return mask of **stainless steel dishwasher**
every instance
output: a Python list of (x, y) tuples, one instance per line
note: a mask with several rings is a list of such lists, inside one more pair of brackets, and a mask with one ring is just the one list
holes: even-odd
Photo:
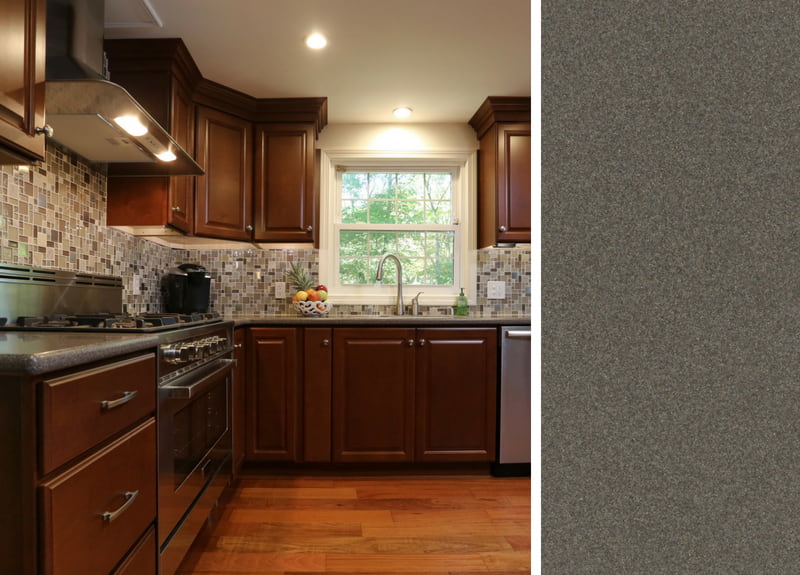
[(493, 475), (531, 475), (531, 332), (529, 327), (523, 326), (500, 327), (500, 376), (498, 430), (498, 460), (492, 467)]

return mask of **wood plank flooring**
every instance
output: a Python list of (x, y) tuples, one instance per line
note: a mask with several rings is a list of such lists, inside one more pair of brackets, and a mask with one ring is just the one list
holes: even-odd
[(499, 478), (484, 476), (335, 476), (274, 477), (243, 476), (213, 529), (205, 532), (189, 552), (177, 575), (227, 575), (240, 574), (279, 575), (397, 575), (401, 574), (434, 575), (521, 574), (530, 572), (531, 487), (529, 478)]

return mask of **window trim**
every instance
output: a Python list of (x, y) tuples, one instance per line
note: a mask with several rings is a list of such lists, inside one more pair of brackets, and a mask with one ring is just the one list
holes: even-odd
[[(458, 223), (456, 243), (457, 273), (454, 286), (437, 287), (425, 286), (420, 290), (424, 292), (420, 299), (421, 305), (452, 305), (462, 286), (475, 302), (477, 266), (476, 232), (477, 152), (414, 152), (410, 153), (349, 151), (332, 151), (320, 150), (320, 215), (319, 276), (322, 283), (328, 282), (331, 293), (331, 301), (335, 303), (370, 305), (392, 305), (395, 301), (397, 284), (361, 286), (339, 286), (334, 280), (337, 276), (338, 250), (334, 250), (336, 229), (337, 191), (337, 165), (349, 168), (390, 168), (407, 169), (415, 167), (422, 169), (441, 168), (452, 169), (454, 173), (453, 187), (454, 217)], [(416, 288), (409, 289), (404, 285), (404, 300), (407, 305), (416, 294)], [(395, 272), (387, 267), (384, 272), (391, 278)]]

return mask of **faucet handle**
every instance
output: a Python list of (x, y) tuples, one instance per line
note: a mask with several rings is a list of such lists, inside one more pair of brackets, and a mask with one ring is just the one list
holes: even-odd
[(419, 299), (420, 294), (425, 293), (421, 291), (417, 293), (415, 297), (413, 297), (411, 301), (412, 315), (420, 315), (419, 304)]

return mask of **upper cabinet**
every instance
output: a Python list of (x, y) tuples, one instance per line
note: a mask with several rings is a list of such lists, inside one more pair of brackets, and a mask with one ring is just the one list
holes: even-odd
[[(170, 134), (181, 147), (191, 153), (194, 149), (195, 116), (192, 93), (201, 76), (181, 39), (153, 39), (146, 42), (138, 40), (106, 40), (104, 46), (108, 57), (111, 80), (125, 87)], [(108, 182), (108, 225), (162, 226), (169, 225), (188, 234), (194, 232), (194, 177), (190, 176), (155, 177), (111, 177)], [(109, 164), (109, 176), (122, 166)]]
[(284, 123), (273, 124), (265, 123), (256, 125), (255, 187), (254, 206), (254, 240), (258, 242), (308, 242), (314, 240), (316, 205), (315, 182), (315, 137), (313, 124), (305, 123), (288, 124)]
[(45, 123), (45, 47), (46, 33), (45, 22), (46, 0), (0, 0), (0, 99), (0, 164), (27, 164), (45, 159), (45, 136), (41, 131)]
[(478, 219), (478, 248), (505, 243), (529, 243), (531, 239), (531, 151), (530, 98), (508, 97), (488, 97), (469, 122), (477, 134), (480, 143), (478, 165)]
[(225, 239), (249, 241), (252, 236), (252, 170), (253, 162), (251, 122), (206, 106), (197, 106), (197, 119), (196, 159), (205, 171), (204, 175), (196, 178), (196, 197), (195, 230), (196, 235)]
[(108, 224), (120, 226), (170, 226), (188, 234), (220, 239), (256, 242), (314, 242), (317, 199), (315, 139), (327, 122), (327, 98), (257, 99), (203, 78), (180, 39), (149, 39), (145, 40), (110, 40), (106, 43), (111, 79), (129, 90), (157, 121), (169, 128), (170, 134), (184, 149), (194, 152), (194, 158), (206, 174), (196, 177), (109, 177)]

